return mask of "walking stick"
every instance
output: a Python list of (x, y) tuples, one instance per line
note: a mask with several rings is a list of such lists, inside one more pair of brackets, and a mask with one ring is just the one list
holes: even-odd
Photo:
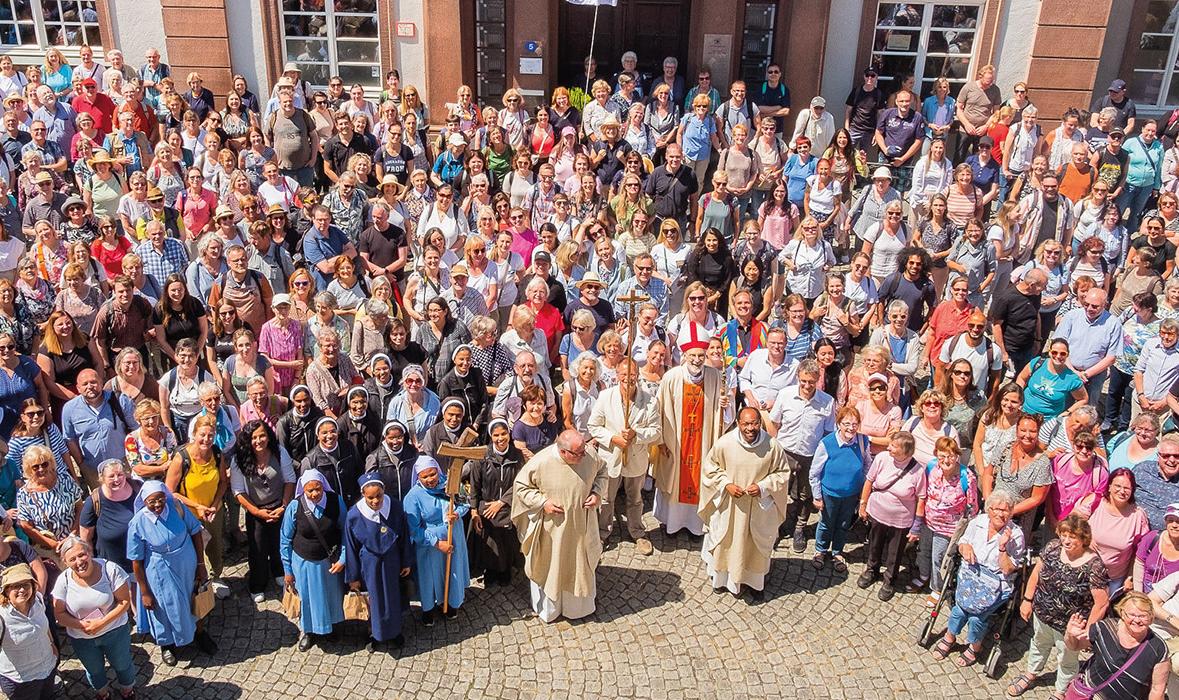
[[(627, 318), (627, 332), (628, 338), (626, 348), (626, 355), (627, 359), (633, 359), (633, 347), (636, 333), (635, 322), (636, 308), (638, 304), (650, 301), (650, 297), (637, 292), (632, 291), (629, 295), (617, 298), (616, 302), (628, 305)], [(629, 426), (631, 402), (626, 396), (622, 394), (624, 425)]]

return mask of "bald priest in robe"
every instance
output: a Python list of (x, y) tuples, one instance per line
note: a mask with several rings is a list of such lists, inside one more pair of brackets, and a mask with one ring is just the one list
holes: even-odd
[(714, 591), (727, 590), (739, 596), (742, 584), (747, 586), (753, 599), (760, 600), (764, 597), (764, 585), (779, 527), (786, 515), (790, 466), (784, 451), (762, 428), (762, 420), (759, 411), (749, 406), (739, 413), (737, 429), (720, 437), (709, 452), (703, 466), (700, 513), (707, 526), (702, 552)]
[(724, 415), (729, 402), (728, 391), (723, 389), (721, 371), (705, 365), (708, 342), (700, 340), (682, 346), (682, 364), (667, 371), (661, 381), (658, 394), (662, 419), (662, 430), (659, 456), (653, 471), (657, 488), (654, 499), (654, 515), (670, 536), (683, 528), (696, 537), (704, 534), (704, 524), (699, 515), (701, 467), (715, 440), (719, 438), (727, 426)]
[(577, 431), (567, 430), (559, 435), (555, 444), (541, 450), (522, 467), (514, 482), (511, 518), (521, 539), (526, 574), (530, 581), (531, 606), (542, 621), (551, 622), (562, 616), (572, 620), (594, 613), (596, 592), (596, 568), (602, 552), (602, 545), (598, 530), (598, 509), (609, 482), (605, 463), (598, 459), (595, 450), (587, 450), (586, 440)]

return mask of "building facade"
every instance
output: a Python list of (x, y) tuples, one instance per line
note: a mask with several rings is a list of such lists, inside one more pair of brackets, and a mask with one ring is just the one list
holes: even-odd
[(287, 61), (299, 64), (310, 83), (322, 86), (334, 74), (376, 96), (389, 69), (399, 69), (403, 85), (414, 84), (425, 94), (433, 115), (441, 115), (461, 84), (471, 85), (482, 103), (497, 104), (506, 87), (518, 86), (532, 103), (547, 98), (553, 86), (583, 81), (582, 62), (592, 46), (603, 77), (617, 72), (623, 51), (636, 51), (641, 71), (657, 76), (665, 56), (675, 56), (690, 86), (702, 66), (711, 69), (714, 85), (723, 89), (734, 78), (762, 81), (769, 61), (780, 63), (797, 107), (817, 93), (840, 105), (866, 65), (878, 69), (883, 87), (894, 89), (909, 74), (923, 96), (939, 76), (958, 86), (987, 64), (998, 66), (998, 81), (1006, 95), (1017, 80), (1028, 83), (1030, 96), (1046, 116), (1056, 116), (1069, 106), (1087, 107), (1115, 76), (1125, 78), (1141, 111), (1158, 114), (1179, 107), (1179, 0), (981, 0), (898, 2), (887, 0), (618, 0), (611, 6), (595, 8), (559, 0), (161, 0), (0, 0), (0, 48), (21, 64), (40, 61), (47, 46), (65, 44), (67, 57), (74, 58), (78, 44), (122, 48), (130, 64), (139, 65), (145, 48), (156, 45), (177, 76), (196, 69), (215, 93), (225, 94), (236, 72), (261, 92), (267, 92)]

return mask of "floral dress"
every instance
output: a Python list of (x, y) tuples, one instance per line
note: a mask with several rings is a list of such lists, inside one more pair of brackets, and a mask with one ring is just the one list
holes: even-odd
[(1075, 613), (1087, 617), (1094, 603), (1091, 590), (1098, 589), (1105, 590), (1109, 582), (1108, 572), (1100, 557), (1095, 555), (1081, 566), (1072, 567), (1061, 560), (1061, 545), (1059, 540), (1053, 540), (1044, 549), (1041, 560), (1042, 564), (1037, 587), (1033, 600), (1033, 611), (1040, 622), (1063, 634), (1070, 616)]
[(18, 279), (16, 286), (18, 296), (17, 309), (23, 306), (32, 322), (38, 325), (45, 323), (54, 309), (55, 295), (52, 288), (45, 280), (38, 278), (34, 287), (29, 287), (23, 279)]
[[(946, 219), (941, 227), (936, 227), (931, 220), (924, 220), (919, 225), (919, 234), (921, 238), (922, 245), (931, 256), (950, 250), (955, 227), (950, 220)], [(944, 269), (947, 265), (945, 258), (934, 258), (932, 267)]]
[(15, 314), (11, 316), (0, 311), (0, 333), (8, 333), (14, 337), (18, 352), (23, 355), (30, 355), (33, 349), (32, 343), (37, 331), (37, 325), (30, 316), (25, 306), (18, 297), (15, 307)]

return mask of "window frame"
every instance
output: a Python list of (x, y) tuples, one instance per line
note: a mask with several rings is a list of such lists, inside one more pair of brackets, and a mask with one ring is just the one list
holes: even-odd
[[(66, 23), (59, 19), (51, 23), (46, 21), (44, 13), (43, 0), (27, 0), (32, 12), (31, 21), (36, 43), (19, 43), (13, 44), (0, 42), (0, 50), (14, 58), (14, 62), (20, 63), (22, 59), (34, 57), (34, 52), (42, 55), (51, 48), (58, 48), (70, 61), (78, 59), (78, 51), (82, 45), (89, 45), (94, 52), (96, 61), (103, 55), (104, 34), (102, 13), (99, 9), (101, 0), (92, 0), (96, 16), (93, 22), (79, 21), (75, 23)], [(49, 42), (49, 32), (54, 29), (60, 29), (69, 24), (73, 24), (84, 29), (82, 44), (57, 44)], [(31, 20), (18, 20), (14, 11), (12, 19), (0, 21), (0, 26), (6, 25), (17, 28)], [(77, 4), (80, 10), (84, 0), (55, 0), (60, 8), (62, 2)], [(19, 0), (0, 0), (12, 10)], [(93, 42), (86, 41), (91, 31), (97, 41)]]
[[(920, 98), (926, 95), (925, 88), (926, 83), (932, 84), (940, 75), (924, 75), (928, 59), (947, 59), (966, 55), (929, 51), (929, 39), (932, 32), (945, 32), (951, 27), (933, 27), (933, 13), (936, 6), (966, 6), (976, 8), (978, 13), (975, 26), (959, 30), (973, 34), (969, 59), (964, 77), (958, 78), (946, 77), (950, 80), (952, 88), (969, 82), (974, 76), (978, 60), (978, 40), (982, 35), (982, 24), (987, 0), (921, 0), (907, 4), (918, 4), (922, 10), (921, 24), (908, 27), (880, 24), (880, 14), (881, 4), (897, 5), (902, 4), (899, 0), (878, 0), (873, 16), (869, 49), (869, 62), (878, 68), (881, 85), (896, 80), (899, 76), (886, 73), (882, 65), (878, 65), (877, 57), (912, 57), (914, 62), (912, 73), (914, 80), (914, 90)], [(916, 28), (917, 48), (912, 51), (895, 51), (875, 48), (879, 31), (898, 29), (911, 30)]]
[[(1168, 102), (1168, 97), (1176, 80), (1176, 75), (1179, 71), (1179, 65), (1175, 65), (1179, 58), (1179, 22), (1176, 22), (1169, 33), (1160, 31), (1145, 31), (1145, 27), (1136, 33), (1138, 46), (1129, 62), (1127, 80), (1132, 87), (1128, 97), (1134, 100), (1136, 104), (1149, 110), (1171, 110), (1179, 107), (1179, 99), (1173, 102)], [(1135, 64), (1140, 56), (1145, 50), (1141, 48), (1142, 39), (1147, 36), (1156, 37), (1169, 37), (1166, 60), (1161, 68), (1139, 68)], [(1153, 75), (1161, 75), (1162, 79), (1159, 86), (1158, 95), (1153, 102), (1148, 102), (1140, 96), (1133, 94), (1133, 86), (1141, 85)], [(1172, 14), (1177, 11), (1175, 5), (1179, 5), (1172, 0)]]
[[(384, 77), (382, 57), (382, 36), (379, 0), (373, 0), (372, 12), (337, 12), (335, 8), (336, 0), (325, 0), (322, 11), (287, 11), (282, 0), (277, 0), (280, 56), (282, 64), (293, 63), (303, 66), (326, 66), (328, 79), (341, 74), (340, 67), (376, 67), (376, 74), (371, 76), (369, 83), (344, 78), (346, 90), (358, 82), (364, 86), (366, 97), (378, 95), (384, 87)], [(376, 31), (375, 37), (342, 37), (343, 41), (370, 44), (375, 48), (374, 60), (370, 62), (340, 60), (338, 46), (341, 39), (337, 34), (337, 19), (350, 17), (371, 18)], [(301, 61), (288, 53), (288, 41), (326, 42), (328, 53), (327, 61)], [(322, 36), (287, 35), (287, 18), (321, 17), (325, 20), (326, 34)], [(311, 83), (312, 89), (327, 91), (327, 82), (322, 84)]]

